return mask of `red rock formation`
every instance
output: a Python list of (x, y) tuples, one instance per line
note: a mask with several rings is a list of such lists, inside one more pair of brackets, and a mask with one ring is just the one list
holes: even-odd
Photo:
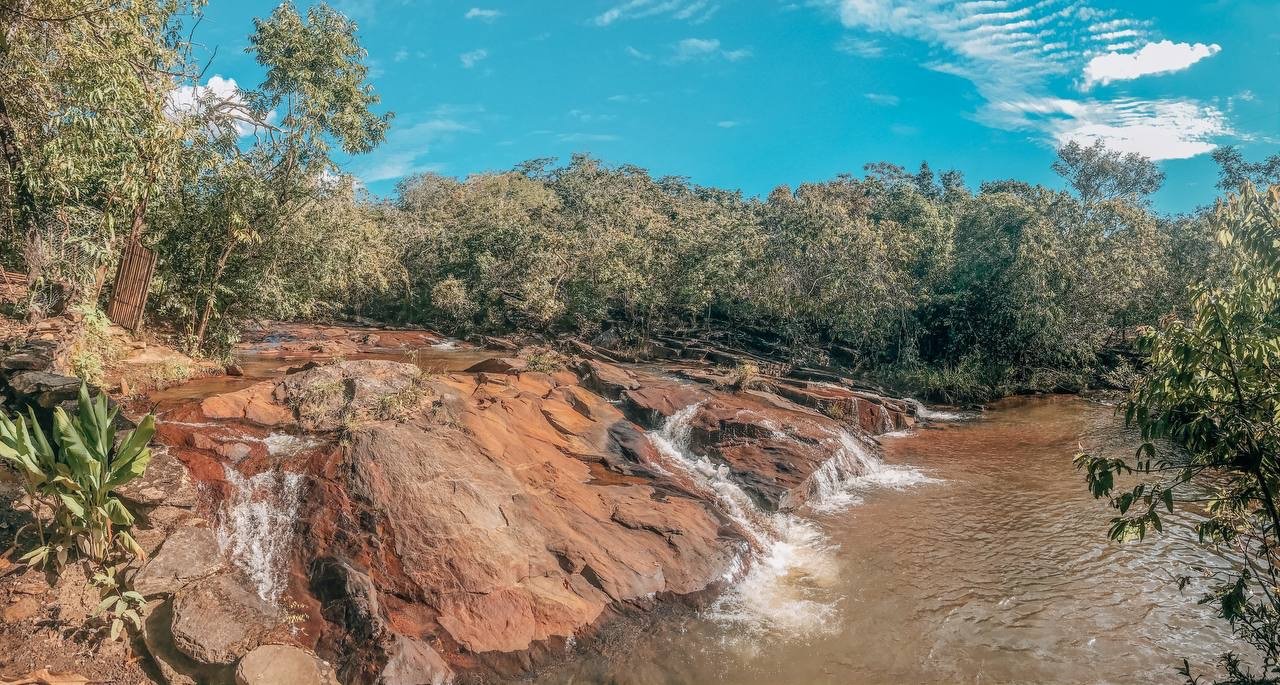
[[(415, 365), (361, 360), (311, 369), (198, 402), (161, 423), (160, 436), (201, 480), (218, 481), (214, 467), (236, 460), (246, 474), (273, 467), (305, 472), (311, 481), (298, 530), (292, 598), (310, 616), (296, 641), (333, 662), (344, 682), (419, 682), (490, 673), (510, 675), (526, 670), (626, 607), (649, 606), (658, 598), (703, 596), (719, 589), (747, 542), (711, 497), (667, 468), (644, 432), (686, 406), (699, 404), (692, 424), (694, 449), (728, 465), (735, 479), (768, 509), (803, 502), (805, 480), (833, 454), (837, 434), (848, 425), (892, 429), (909, 421), (905, 408), (880, 401), (875, 422), (832, 417), (839, 402), (856, 409), (873, 398), (812, 384), (789, 384), (786, 390), (733, 392), (644, 370), (584, 360), (577, 375), (535, 373), (509, 361), (477, 364), (475, 372), (423, 377)], [(285, 457), (261, 446), (268, 431), (327, 431), (326, 446)], [(174, 623), (190, 630), (179, 601)]]

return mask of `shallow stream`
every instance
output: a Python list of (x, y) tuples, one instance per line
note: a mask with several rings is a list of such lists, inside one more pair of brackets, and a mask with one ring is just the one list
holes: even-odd
[[(1171, 576), (1196, 560), (1211, 562), (1184, 523), (1142, 543), (1114, 544), (1106, 539), (1110, 510), (1090, 496), (1070, 460), (1076, 450), (1131, 450), (1133, 437), (1122, 429), (1111, 407), (1073, 397), (1004, 401), (977, 420), (944, 423), (884, 439), (884, 462), (795, 516), (775, 517), (764, 525), (774, 537), (758, 564), (708, 609), (663, 618), (599, 654), (581, 654), (565, 668), (543, 676), (541, 683), (812, 685), (820, 683), (1176, 683), (1182, 657), (1208, 667), (1231, 645), (1229, 632), (1209, 607), (1197, 605), (1199, 585), (1180, 592)], [(655, 436), (669, 442), (672, 430)]]

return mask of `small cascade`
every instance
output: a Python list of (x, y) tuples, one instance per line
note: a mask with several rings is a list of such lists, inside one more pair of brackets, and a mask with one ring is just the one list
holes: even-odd
[(726, 574), (726, 581), (737, 581), (735, 586), (710, 608), (711, 617), (740, 624), (754, 631), (780, 631), (789, 635), (804, 635), (826, 630), (835, 611), (834, 598), (825, 597), (826, 589), (834, 585), (837, 573), (830, 543), (813, 523), (790, 514), (765, 512), (730, 477), (728, 467), (692, 453), (689, 447), (692, 419), (701, 405), (695, 404), (681, 410), (667, 419), (659, 430), (649, 433), (649, 438), (663, 457), (664, 463), (655, 466), (671, 475), (687, 479), (714, 498), (746, 536), (757, 555), (749, 569), (738, 559)]
[(232, 486), (232, 494), (224, 501), (218, 519), (217, 536), (220, 547), (254, 584), (258, 594), (265, 601), (276, 604), (286, 588), (288, 560), (293, 544), (304, 479), (301, 474), (267, 471), (251, 477), (242, 476), (233, 466), (225, 465), (226, 480)]
[(907, 401), (914, 406), (916, 413), (916, 417), (922, 420), (930, 422), (939, 422), (960, 421), (969, 418), (969, 416), (960, 412), (938, 411), (930, 409), (920, 401), (908, 398)]
[[(814, 522), (789, 512), (785, 498), (779, 513), (766, 512), (732, 480), (729, 468), (693, 453), (689, 447), (693, 419), (701, 405), (696, 403), (675, 413), (648, 436), (664, 460), (652, 467), (685, 480), (710, 495), (746, 535), (756, 555), (749, 565), (739, 558), (725, 576), (736, 584), (710, 608), (710, 617), (738, 624), (753, 633), (779, 633), (787, 637), (801, 637), (821, 633), (833, 625), (839, 599), (832, 591), (838, 576), (833, 545)], [(898, 488), (937, 481), (912, 468), (885, 464), (851, 432), (840, 430), (831, 436), (832, 456), (807, 478), (805, 508), (817, 512), (834, 511), (861, 502), (860, 491), (875, 486)]]

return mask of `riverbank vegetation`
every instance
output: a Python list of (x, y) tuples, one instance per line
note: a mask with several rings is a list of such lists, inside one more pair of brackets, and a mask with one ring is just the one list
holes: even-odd
[[(1183, 587), (1196, 580), (1208, 582), (1203, 601), (1217, 606), (1238, 637), (1255, 649), (1257, 654), (1225, 654), (1222, 660), (1223, 684), (1280, 683), (1280, 458), (1280, 201), (1280, 185), (1263, 194), (1246, 183), (1241, 193), (1216, 208), (1210, 223), (1223, 250), (1228, 276), (1199, 283), (1188, 314), (1142, 333), (1140, 346), (1151, 364), (1123, 407), (1126, 422), (1139, 430), (1144, 441), (1133, 458), (1083, 454), (1076, 459), (1095, 497), (1107, 497), (1117, 512), (1110, 529), (1113, 540), (1137, 539), (1163, 531), (1161, 513), (1173, 513), (1176, 504), (1202, 515), (1196, 527), (1201, 541), (1218, 549), (1234, 563), (1215, 568), (1176, 569)], [(1191, 685), (1201, 681), (1193, 675), (1204, 666), (1184, 663), (1183, 673)], [(1135, 473), (1141, 480), (1130, 488), (1119, 484)]]
[[(563, 163), (542, 159), (460, 180), (428, 173), (403, 180), (393, 198), (373, 198), (333, 163), (333, 152), (366, 153), (384, 138), (391, 115), (379, 112), (353, 22), (321, 3), (303, 13), (286, 3), (255, 24), (247, 47), (267, 75), (255, 89), (204, 85), (190, 49), (200, 5), (182, 0), (87, 8), (76, 0), (59, 0), (38, 14), (7, 8), (0, 124), (9, 182), (1, 187), (4, 265), (28, 273), (33, 287), (18, 316), (38, 317), (72, 306), (101, 307), (112, 289), (113, 266), (132, 239), (153, 248), (159, 257), (147, 314), (151, 327), (171, 331), (190, 351), (225, 352), (246, 320), (357, 315), (465, 332), (609, 338), (639, 348), (661, 334), (728, 335), (747, 345), (763, 340), (793, 363), (841, 365), (938, 400), (981, 400), (1024, 390), (1068, 390), (1130, 379), (1127, 345), (1136, 326), (1176, 312), (1188, 302), (1188, 287), (1215, 261), (1205, 213), (1168, 217), (1152, 210), (1148, 199), (1164, 179), (1157, 167), (1139, 156), (1071, 143), (1053, 163), (1067, 190), (1005, 179), (970, 187), (958, 172), (873, 163), (859, 173), (777, 189), (762, 199), (579, 155)], [(1271, 170), (1228, 149), (1219, 154), (1225, 179), (1261, 181)]]

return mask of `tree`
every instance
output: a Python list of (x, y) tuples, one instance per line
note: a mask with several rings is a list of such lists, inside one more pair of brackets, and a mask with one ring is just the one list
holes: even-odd
[(198, 12), (199, 0), (145, 0), (123, 3), (100, 3), (83, 0), (0, 1), (0, 147), (9, 182), (13, 236), (34, 286), (53, 280), (63, 291), (89, 288), (86, 295), (95, 299), (105, 279), (105, 265), (119, 244), (116, 224), (126, 224), (134, 237), (141, 232), (150, 201), (164, 184), (174, 156), (181, 150), (182, 131), (166, 113), (169, 92), (188, 67), (185, 38), (179, 29), (184, 15)]
[[(267, 70), (259, 89), (196, 108), (197, 135), (188, 153), (187, 183), (195, 185), (182, 196), (218, 210), (200, 213), (204, 223), (190, 223), (179, 209), (169, 235), (171, 250), (187, 254), (187, 274), (176, 274), (176, 284), (192, 301), (179, 308), (189, 314), (190, 347), (203, 348), (211, 321), (255, 287), (253, 274), (243, 287), (227, 288), (225, 281), (232, 273), (246, 273), (247, 266), (279, 244), (287, 226), (328, 193), (336, 172), (330, 155), (334, 142), (349, 155), (369, 152), (384, 139), (392, 115), (371, 112), (379, 99), (367, 81), (368, 71), (353, 22), (324, 3), (311, 6), (303, 17), (292, 3), (279, 5), (267, 19), (257, 19), (248, 49)], [(182, 245), (214, 226), (218, 227), (206, 249), (193, 253)], [(254, 142), (246, 147), (238, 139), (248, 125)]]
[(1052, 165), (1053, 170), (1065, 179), (1076, 192), (1082, 203), (1088, 208), (1106, 200), (1121, 200), (1144, 205), (1147, 197), (1159, 189), (1164, 181), (1164, 173), (1150, 160), (1136, 153), (1123, 153), (1105, 148), (1104, 142), (1100, 139), (1087, 147), (1073, 140), (1060, 148)]
[[(1214, 602), (1239, 636), (1257, 649), (1261, 663), (1252, 667), (1232, 653), (1222, 657), (1228, 684), (1280, 683), (1280, 580), (1276, 568), (1280, 555), (1280, 357), (1280, 185), (1264, 194), (1247, 185), (1216, 208), (1211, 221), (1230, 267), (1230, 279), (1202, 284), (1187, 319), (1174, 319), (1142, 336), (1142, 347), (1150, 356), (1150, 367), (1123, 407), (1126, 423), (1139, 428), (1143, 441), (1132, 459), (1080, 454), (1076, 459), (1095, 497), (1107, 497), (1118, 513), (1109, 532), (1113, 539), (1140, 538), (1163, 527), (1161, 510), (1169, 514), (1179, 502), (1207, 515), (1197, 526), (1201, 541), (1224, 548), (1235, 562), (1231, 569), (1217, 572), (1205, 602)], [(1131, 474), (1139, 480), (1132, 488), (1121, 487), (1118, 480)], [(1183, 673), (1193, 682), (1189, 663)]]
[(1252, 163), (1248, 162), (1238, 148), (1231, 146), (1224, 146), (1213, 150), (1212, 157), (1219, 166), (1219, 188), (1226, 191), (1231, 191), (1239, 188), (1246, 183), (1251, 183), (1262, 188), (1280, 183), (1280, 153), (1274, 154), (1260, 162)]

